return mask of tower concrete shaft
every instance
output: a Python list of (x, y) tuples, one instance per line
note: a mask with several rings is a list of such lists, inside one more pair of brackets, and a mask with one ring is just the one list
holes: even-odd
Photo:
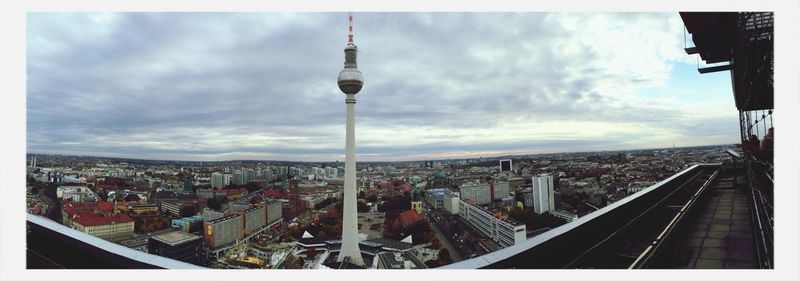
[(359, 248), (358, 239), (358, 230), (356, 196), (356, 175), (355, 152), (355, 123), (354, 118), (356, 101), (355, 96), (361, 89), (363, 85), (363, 78), (361, 73), (357, 68), (356, 60), (357, 48), (353, 42), (352, 29), (352, 16), (349, 16), (349, 28), (348, 43), (345, 49), (345, 67), (339, 74), (338, 81), (338, 85), (341, 91), (346, 94), (346, 143), (343, 205), (342, 242), (337, 261), (342, 262), (346, 260), (351, 263), (358, 266), (364, 266), (364, 262)]

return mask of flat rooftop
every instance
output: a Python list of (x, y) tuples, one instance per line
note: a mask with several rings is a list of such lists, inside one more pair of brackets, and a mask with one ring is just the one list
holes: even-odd
[(152, 239), (174, 246), (200, 239), (202, 237), (192, 234), (181, 231), (173, 231), (166, 233), (162, 234), (153, 236)]

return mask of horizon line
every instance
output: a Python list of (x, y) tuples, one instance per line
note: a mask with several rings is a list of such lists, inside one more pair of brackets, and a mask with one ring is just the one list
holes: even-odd
[[(630, 149), (610, 150), (590, 150), (563, 152), (535, 153), (529, 154), (511, 154), (499, 156), (455, 158), (422, 159), (418, 160), (386, 160), (358, 161), (356, 162), (369, 163), (417, 162), (428, 161), (450, 161), (459, 160), (480, 159), (484, 158), (489, 159), (541, 155), (568, 154), (610, 152), (640, 151), (649, 150), (688, 148), (719, 146), (735, 146), (737, 143), (725, 143), (721, 144), (698, 145), (690, 146), (680, 146), (658, 147)], [(219, 160), (179, 160), (153, 159), (130, 157), (100, 156), (96, 155), (67, 154), (49, 153), (36, 153), (26, 152), (26, 156), (36, 156), (41, 155), (79, 157), (92, 157), (97, 158), (120, 159), (147, 161), (187, 162), (250, 162), (254, 161), (259, 162), (281, 162), (304, 163), (329, 163), (340, 162), (339, 160), (327, 161), (282, 160), (268, 160), (241, 159)]]

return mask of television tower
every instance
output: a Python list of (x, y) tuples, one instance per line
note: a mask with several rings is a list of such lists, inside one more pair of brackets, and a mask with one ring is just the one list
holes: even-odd
[(342, 263), (347, 258), (350, 263), (359, 266), (364, 266), (364, 262), (359, 248), (358, 241), (356, 194), (355, 136), (354, 127), (354, 113), (356, 100), (355, 96), (361, 89), (363, 85), (363, 77), (361, 72), (357, 68), (356, 60), (357, 48), (353, 41), (353, 30), (352, 15), (349, 14), (349, 24), (348, 43), (344, 50), (345, 54), (345, 58), (344, 69), (339, 72), (338, 79), (338, 85), (340, 89), (346, 96), (346, 145), (343, 208), (342, 240), (341, 249), (338, 256), (337, 261)]

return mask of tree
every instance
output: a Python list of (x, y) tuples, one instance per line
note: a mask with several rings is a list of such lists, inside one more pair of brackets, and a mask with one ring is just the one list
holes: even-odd
[(193, 216), (197, 214), (197, 212), (193, 206), (184, 206), (180, 208), (179, 214), (181, 218)]
[(215, 198), (209, 198), (207, 202), (207, 206), (212, 209), (214, 210), (221, 211), (222, 207), (222, 205), (219, 199)]
[(358, 203), (357, 201), (357, 212), (362, 213), (370, 212), (369, 211), (370, 207), (364, 202), (359, 201)]
[(452, 263), (452, 260), (449, 252), (450, 251), (445, 248), (444, 248), (440, 250), (438, 256), (437, 263), (439, 266), (448, 264)]

